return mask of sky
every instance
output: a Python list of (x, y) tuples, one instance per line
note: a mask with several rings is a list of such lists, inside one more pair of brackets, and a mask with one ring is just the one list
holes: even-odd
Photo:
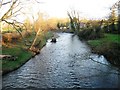
[[(48, 17), (51, 17), (64, 18), (68, 17), (67, 15), (67, 11), (75, 10), (75, 11), (79, 12), (79, 14), (81, 18), (96, 19), (101, 19), (106, 17), (110, 13), (110, 9), (109, 9), (112, 5), (118, 1), (119, 0), (36, 0), (37, 1), (41, 3), (36, 3), (35, 0), (30, 0), (28, 0), (30, 2), (28, 3), (27, 4), (27, 0), (26, 0), (22, 0), (22, 3), (24, 3), (25, 8), (23, 9), (24, 11), (25, 12), (29, 14), (30, 15), (23, 16), (21, 15), (18, 19), (22, 20), (24, 18), (28, 17), (32, 15), (36, 16), (39, 11), (43, 13), (46, 13), (44, 14)], [(3, 14), (1, 13), (8, 9), (7, 8), (7, 7), (4, 7), (0, 9), (0, 13)], [(8, 0), (3, 0), (6, 1)]]
[(80, 13), (81, 18), (82, 17), (93, 18), (102, 18), (106, 16), (107, 16), (107, 15), (110, 11), (109, 9), (114, 3), (118, 1), (119, 0), (39, 0), (37, 1), (41, 1), (41, 5), (40, 3), (37, 7), (37, 4), (36, 7), (32, 6), (34, 7), (33, 12), (37, 10), (38, 7), (41, 11), (48, 13), (50, 17), (67, 17), (67, 11), (75, 10)]

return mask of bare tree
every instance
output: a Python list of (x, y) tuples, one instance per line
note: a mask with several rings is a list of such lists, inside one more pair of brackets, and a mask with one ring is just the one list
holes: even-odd
[(79, 13), (74, 10), (70, 11), (72, 12), (67, 12), (68, 16), (70, 20), (70, 25), (72, 30), (77, 34), (80, 28), (80, 22), (79, 17), (80, 19)]
[[(29, 3), (34, 2), (40, 4), (38, 3), (42, 3), (37, 1), (38, 0), (25, 0), (27, 1), (21, 0), (1, 0), (0, 3), (0, 14), (1, 12), (0, 19), (0, 23), (1, 31), (3, 31), (2, 28), (3, 23), (6, 23), (12, 27), (20, 34), (22, 38), (24, 43), (25, 43), (26, 46), (28, 41), (29, 42), (27, 39), (26, 41), (23, 35), (24, 35), (22, 32), (24, 29), (25, 33), (26, 31), (29, 36), (30, 34), (27, 30), (26, 24), (23, 22), (18, 21), (17, 17), (21, 15), (25, 15), (25, 16), (30, 12), (27, 12), (26, 14), (25, 9), (30, 9), (24, 4), (28, 4), (29, 6)], [(6, 10), (5, 12), (5, 7), (8, 6)]]
[(17, 15), (19, 15), (22, 8), (20, 5), (21, 4), (20, 0), (12, 0), (5, 2), (3, 0), (0, 2), (1, 4), (0, 5), (0, 9), (4, 8), (5, 5), (10, 5), (9, 9), (4, 13), (3, 14), (0, 18), (0, 22), (2, 26), (3, 21), (4, 22), (10, 25), (16, 30), (18, 31), (18, 32), (21, 36), (22, 38), (21, 30), (20, 32), (21, 27), (25, 27), (26, 26), (22, 23), (12, 18), (19, 16)]
[[(39, 36), (43, 34), (43, 36), (48, 29), (49, 29), (49, 25), (47, 24), (47, 20), (44, 19), (44, 16), (46, 16), (42, 13), (38, 12), (37, 16), (38, 14), (38, 16), (37, 20), (34, 20), (34, 25), (33, 24), (35, 31), (35, 37), (29, 49), (32, 51), (36, 52), (37, 49), (35, 49), (36, 47), (35, 46), (39, 44), (40, 44), (41, 40), (38, 39)], [(33, 18), (34, 19), (34, 16), (32, 16)], [(37, 42), (38, 40), (38, 44)], [(36, 45), (36, 43), (37, 43), (37, 44)]]
[[(46, 21), (42, 20), (44, 19), (42, 18), (38, 15), (38, 19), (36, 21), (33, 16), (33, 24), (32, 24), (35, 31), (35, 35), (34, 40), (30, 43), (29, 44), (29, 46), (28, 44), (29, 41), (26, 39), (25, 41), (21, 31), (21, 29), (24, 30), (28, 31), (27, 30), (27, 28), (25, 24), (26, 23), (20, 22), (17, 20), (17, 16), (22, 14), (26, 15), (27, 14), (22, 11), (22, 10), (26, 8), (23, 6), (26, 6), (22, 4), (25, 4), (21, 1), (23, 0), (10, 0), (8, 1), (6, 0), (6, 2), (3, 0), (0, 2), (0, 9), (1, 11), (3, 7), (4, 8), (5, 5), (9, 5), (10, 6), (6, 12), (4, 14), (3, 12), (1, 16), (0, 14), (0, 19), (1, 27), (3, 22), (4, 24), (4, 22), (10, 25), (16, 30), (17, 30), (19, 34), (20, 34), (24, 41), (25, 45), (28, 45), (29, 47), (30, 45), (29, 50), (33, 50), (31, 49), (35, 48), (36, 42), (38, 39), (38, 35), (39, 37), (40, 32), (45, 32), (48, 28), (47, 29), (47, 25)], [(38, 0), (26, 0), (27, 3), (34, 2), (40, 4), (38, 3), (43, 3), (38, 1)], [(40, 40), (39, 41), (40, 43)]]
[[(27, 14), (24, 12), (23, 13), (23, 9), (26, 9), (24, 3), (25, 2), (30, 3), (30, 1), (33, 1), (37, 3), (42, 3), (37, 1), (38, 0), (27, 0), (23, 2), (23, 0), (1, 0), (0, 3), (0, 13), (1, 11), (0, 19), (0, 23), (3, 23), (4, 22), (11, 25), (13, 28), (14, 26), (14, 29), (18, 31), (18, 32), (22, 37), (21, 30), (19, 29), (23, 28), (21, 29), (27, 30), (25, 24), (17, 20), (17, 16), (22, 15), (22, 14), (25, 15)], [(8, 7), (7, 12), (6, 10), (4, 14), (3, 11), (5, 10), (2, 10), (6, 7), (4, 6), (11, 6), (9, 7)]]

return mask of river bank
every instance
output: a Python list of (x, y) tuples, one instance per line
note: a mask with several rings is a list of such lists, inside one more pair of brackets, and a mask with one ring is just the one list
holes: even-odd
[(42, 49), (40, 53), (33, 58), (32, 58), (26, 63), (23, 66), (16, 70), (15, 71), (3, 76), (2, 81), (3, 79), (3, 86), (2, 84), (3, 89), (13, 89), (17, 88), (30, 89), (51, 88), (77, 88), (119, 88), (120, 83), (119, 80), (120, 75), (120, 71), (117, 70), (119, 69), (114, 67), (110, 64), (109, 64), (103, 56), (100, 56), (96, 54), (91, 53), (91, 51), (87, 44), (79, 39), (78, 36), (73, 34), (67, 33), (58, 33), (59, 36), (56, 43), (51, 43), (51, 40), (48, 40), (48, 41), (44, 47)]
[(120, 55), (119, 57), (120, 53), (120, 35), (118, 34), (104, 34), (104, 37), (102, 38), (97, 39), (93, 40), (88, 40), (87, 43), (91, 48), (92, 52), (95, 53), (102, 55), (104, 55), (105, 58), (112, 64), (120, 68)]
[(120, 56), (119, 58), (120, 52), (120, 34), (118, 34), (106, 33), (101, 31), (97, 32), (91, 29), (92, 30), (83, 30), (78, 33), (79, 38), (82, 40), (88, 41), (87, 42), (87, 43), (91, 48), (92, 52), (100, 55), (104, 55), (104, 56), (111, 64), (116, 66), (119, 67), (120, 67)]
[[(14, 56), (18, 59), (14, 60), (7, 60), (9, 59), (2, 60), (2, 65), (1, 63), (2, 67), (2, 75), (4, 75), (8, 73), (17, 69), (23, 65), (29, 60), (35, 56), (37, 55), (32, 52), (26, 49), (27, 47), (23, 44), (25, 43), (19, 42), (14, 43), (16, 44), (10, 44), (9, 47), (2, 46), (2, 55), (9, 55)], [(39, 37), (42, 39), (40, 45), (39, 44), (38, 48), (41, 49), (46, 45), (47, 40), (45, 39), (48, 39), (52, 37), (53, 35), (53, 33), (51, 32), (47, 32), (46, 35)], [(33, 36), (29, 37), (26, 37), (31, 40), (33, 39)]]

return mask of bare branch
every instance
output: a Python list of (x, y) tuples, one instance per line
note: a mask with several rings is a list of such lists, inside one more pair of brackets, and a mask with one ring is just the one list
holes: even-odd
[(4, 5), (11, 3), (13, 1), (9, 1), (7, 2), (1, 4)]
[(14, 15), (20, 11), (22, 11), (20, 10), (24, 8), (22, 7), (20, 8), (13, 13), (11, 14)]
[(38, 3), (43, 3), (45, 2), (40, 2), (36, 0), (34, 0)]
[(21, 35), (22, 39), (23, 37), (21, 33), (18, 29), (19, 27), (20, 29), (20, 26), (16, 24), (15, 25), (15, 20), (14, 22), (10, 22), (6, 20), (2, 20), (7, 23), (8, 23), (8, 24), (13, 26), (15, 29), (15, 30), (19, 31), (17, 32)]
[(11, 6), (6, 13), (2, 16), (1, 20), (7, 19), (8, 18), (12, 16), (11, 14), (13, 13), (11, 13), (14, 7), (18, 0), (15, 0), (12, 4)]
[(4, 5), (11, 3), (13, 1), (4, 2), (3, 4), (3, 0), (1, 1), (0, 2), (0, 8)]

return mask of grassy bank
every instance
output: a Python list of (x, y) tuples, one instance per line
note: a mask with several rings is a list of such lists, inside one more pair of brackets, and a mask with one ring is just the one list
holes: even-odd
[(15, 61), (5, 60), (2, 61), (2, 68), (3, 74), (7, 73), (18, 68), (22, 65), (28, 60), (32, 57), (32, 53), (29, 51), (27, 51), (23, 49), (17, 47), (9, 48), (3, 47), (3, 49), (2, 54), (9, 55), (13, 55), (17, 57), (17, 59)]
[(104, 55), (107, 59), (109, 61), (113, 64), (117, 66), (120, 66), (120, 56), (119, 58), (120, 52), (120, 35), (118, 34), (105, 34), (103, 38), (101, 38), (93, 40), (88, 40), (88, 43), (91, 47), (93, 52), (96, 53)]
[[(2, 54), (5, 55), (11, 55), (16, 57), (16, 60), (6, 60), (8, 59), (2, 60), (2, 74), (5, 74), (18, 68), (21, 66), (31, 58), (33, 58), (31, 57), (35, 55), (34, 54), (28, 50), (27, 51), (28, 46), (24, 45), (26, 44), (22, 42), (24, 41), (19, 40), (21, 41), (16, 42), (13, 44), (14, 43), (9, 43), (9, 47), (3, 46), (2, 47)], [(40, 50), (46, 43), (47, 39), (48, 39), (53, 36), (53, 33), (52, 32), (48, 32), (43, 35), (38, 37), (38, 39), (41, 39), (41, 42), (39, 46), (38, 47)], [(33, 39), (35, 35), (31, 35), (31, 36), (26, 37), (27, 39), (32, 40)]]

